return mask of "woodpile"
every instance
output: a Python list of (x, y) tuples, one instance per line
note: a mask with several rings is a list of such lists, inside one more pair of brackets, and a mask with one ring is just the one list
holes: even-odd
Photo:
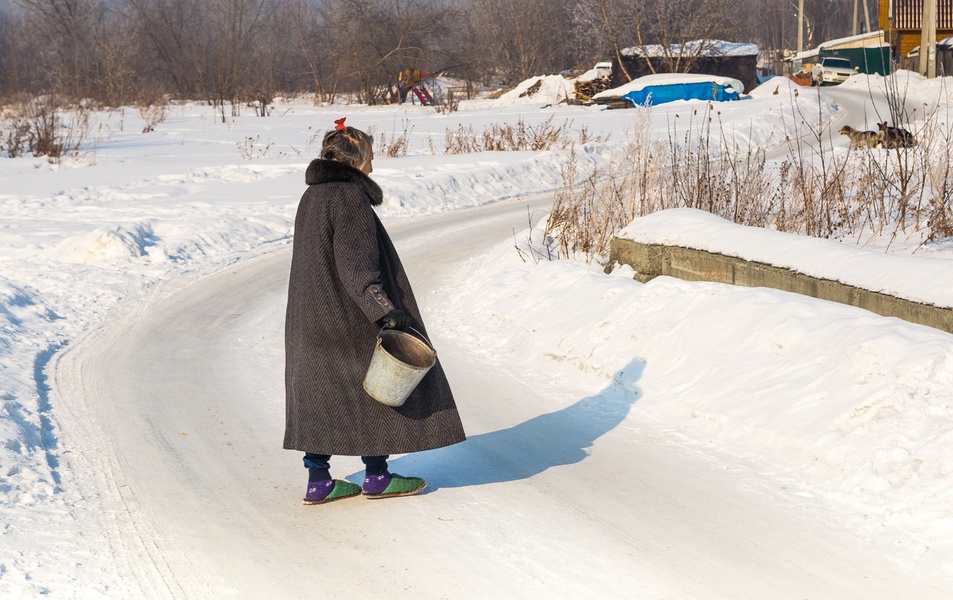
[(616, 96), (612, 97), (607, 97), (596, 100), (595, 103), (606, 106), (609, 109), (627, 109), (634, 108), (633, 102)]
[(592, 102), (592, 97), (601, 92), (610, 89), (610, 81), (608, 77), (603, 77), (585, 81), (575, 81), (574, 86), (575, 104), (588, 104)]
[(790, 79), (797, 84), (803, 86), (811, 86), (811, 74), (800, 71), (790, 76)]

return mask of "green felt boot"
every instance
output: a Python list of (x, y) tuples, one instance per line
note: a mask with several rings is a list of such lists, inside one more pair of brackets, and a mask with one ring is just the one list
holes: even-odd
[(361, 493), (362, 489), (359, 485), (342, 480), (333, 479), (329, 480), (308, 483), (307, 492), (303, 502), (304, 505), (321, 504), (326, 503), (358, 495)]
[(381, 474), (367, 474), (364, 480), (363, 489), (364, 495), (369, 498), (378, 498), (408, 496), (421, 492), (426, 486), (425, 480), (415, 477), (405, 477), (395, 473), (386, 472)]

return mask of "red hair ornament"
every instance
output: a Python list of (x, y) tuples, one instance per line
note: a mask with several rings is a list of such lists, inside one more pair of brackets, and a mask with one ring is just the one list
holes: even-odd
[(346, 117), (342, 118), (341, 118), (334, 121), (335, 125), (335, 130), (343, 130), (347, 128), (344, 124)]

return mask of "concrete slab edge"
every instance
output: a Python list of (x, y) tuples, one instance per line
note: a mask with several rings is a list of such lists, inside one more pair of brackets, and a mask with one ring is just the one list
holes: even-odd
[(636, 279), (645, 282), (662, 275), (693, 281), (710, 281), (750, 287), (768, 287), (858, 307), (886, 317), (893, 317), (953, 333), (953, 308), (930, 305), (860, 288), (835, 281), (804, 274), (787, 268), (685, 247), (654, 244), (645, 244), (626, 239), (614, 238), (611, 243), (609, 269), (617, 263), (631, 266), (636, 272)]

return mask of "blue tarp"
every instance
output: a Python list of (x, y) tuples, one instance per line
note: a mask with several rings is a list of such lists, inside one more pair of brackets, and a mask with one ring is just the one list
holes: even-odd
[(693, 99), (721, 101), (738, 100), (739, 94), (734, 89), (719, 85), (713, 82), (694, 82), (692, 83), (684, 83), (647, 86), (642, 89), (624, 94), (622, 98), (630, 101), (636, 106), (655, 105), (673, 101)]

